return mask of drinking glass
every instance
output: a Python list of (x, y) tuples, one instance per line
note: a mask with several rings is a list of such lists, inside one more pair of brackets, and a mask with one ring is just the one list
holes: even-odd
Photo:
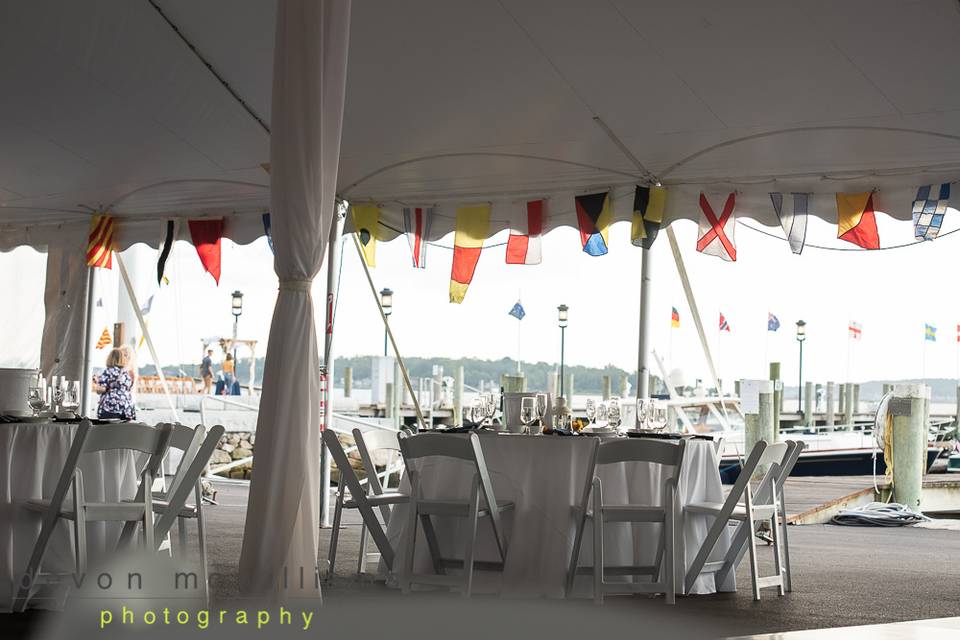
[(650, 400), (638, 398), (636, 401), (636, 423), (635, 428), (639, 430), (643, 430), (647, 429), (647, 423), (649, 416), (650, 404)]
[(621, 411), (619, 401), (617, 398), (612, 398), (609, 402), (607, 414), (608, 424), (611, 428), (617, 429), (619, 432), (622, 421)]
[(536, 410), (539, 422), (542, 427), (543, 425), (543, 420), (546, 415), (547, 411), (547, 394), (536, 394)]
[(61, 406), (64, 410), (73, 413), (79, 408), (80, 402), (80, 398), (79, 381), (71, 381), (65, 384), (62, 395)]
[(596, 406), (592, 398), (587, 398), (585, 405), (585, 414), (587, 418), (589, 423), (592, 424), (596, 416)]
[(479, 425), (485, 419), (485, 404), (482, 396), (479, 396), (474, 399), (473, 406), (471, 412), (471, 418), (473, 422)]
[(602, 402), (597, 405), (596, 410), (596, 425), (599, 429), (601, 421), (607, 422), (607, 405)]
[(536, 413), (535, 398), (531, 397), (521, 398), (520, 419), (521, 423), (525, 426), (523, 432), (528, 435), (531, 433), (530, 426), (537, 420)]
[(34, 417), (39, 417), (40, 412), (46, 408), (45, 388), (34, 386), (28, 389), (28, 404), (33, 411)]
[(55, 413), (60, 411), (62, 405), (64, 394), (64, 379), (60, 376), (54, 376), (52, 383), (52, 405)]
[(661, 431), (667, 426), (668, 416), (667, 407), (659, 403), (653, 406), (650, 421), (654, 430)]

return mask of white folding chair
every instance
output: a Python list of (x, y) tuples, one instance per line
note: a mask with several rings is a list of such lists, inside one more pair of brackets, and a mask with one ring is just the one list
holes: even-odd
[[(371, 496), (387, 493), (398, 494), (399, 480), (404, 470), (400, 448), (398, 431), (380, 430), (363, 432), (356, 427), (353, 431), (353, 437), (365, 471), (367, 482), (367, 494)], [(367, 527), (362, 523), (357, 573), (363, 575), (368, 557), (367, 548)], [(388, 456), (384, 470), (384, 481), (381, 482), (377, 469), (375, 455), (384, 453)], [(393, 505), (383, 504), (380, 508), (384, 528), (388, 527)], [(396, 472), (398, 479), (398, 486), (393, 488), (388, 487), (391, 476)], [(334, 567), (334, 558), (330, 558), (330, 566)], [(342, 499), (338, 499), (338, 506), (342, 508)], [(331, 535), (337, 535), (336, 531)], [(368, 554), (376, 556), (380, 554)]]
[[(663, 593), (667, 604), (675, 604), (675, 535), (678, 511), (677, 506), (677, 484), (685, 449), (685, 440), (673, 442), (652, 439), (633, 438), (607, 441), (600, 445), (596, 460), (596, 466), (624, 463), (649, 463), (671, 468), (670, 475), (662, 484), (660, 505), (620, 504), (605, 504), (600, 477), (592, 477), (592, 501), (585, 498), (578, 510), (583, 520), (593, 520), (593, 566), (578, 566), (582, 536), (577, 534), (567, 576), (567, 594), (571, 592), (575, 575), (586, 573), (594, 576), (594, 602), (602, 604), (605, 593)], [(605, 523), (660, 523), (660, 535), (653, 565), (605, 566), (603, 532)], [(647, 576), (656, 581), (642, 582), (608, 583), (604, 580), (608, 576)]]
[[(514, 508), (513, 502), (496, 500), (477, 434), (434, 434), (426, 433), (400, 439), (400, 444), (411, 487), (408, 523), (404, 532), (404, 558), (400, 584), (403, 592), (408, 594), (413, 583), (454, 587), (460, 587), (465, 598), (472, 594), (474, 569), (503, 570), (508, 544), (502, 523), (501, 514)], [(431, 458), (451, 458), (470, 462), (474, 470), (469, 498), (454, 496), (438, 498), (424, 496), (416, 461)], [(466, 518), (468, 522), (462, 560), (443, 558), (433, 525), (432, 517), (449, 517)], [(499, 561), (478, 561), (474, 555), (479, 518), (489, 518), (495, 539)], [(423, 529), (431, 557), (435, 573), (414, 575), (413, 568), (418, 519)], [(462, 577), (445, 575), (448, 568), (459, 568), (463, 570)]]
[[(340, 474), (330, 547), (328, 553), (328, 579), (333, 578), (341, 516), (344, 508), (357, 509), (361, 516), (364, 525), (369, 532), (388, 570), (392, 570), (395, 553), (375, 512), (374, 508), (389, 508), (393, 505), (408, 502), (408, 496), (398, 493), (384, 493), (368, 495), (356, 474), (350, 465), (346, 454), (335, 432), (331, 429), (325, 429), (323, 433), (323, 441), (330, 452)], [(345, 491), (350, 492), (350, 498), (346, 500)]]
[[(788, 538), (788, 526), (785, 505), (785, 483), (792, 472), (805, 445), (800, 441), (785, 441), (788, 446), (788, 450), (785, 461), (775, 470), (776, 476), (773, 480), (776, 486), (779, 506), (778, 517), (780, 526), (781, 544), (783, 555), (784, 583), (784, 589), (787, 593), (792, 591), (792, 579)], [(717, 572), (717, 582), (723, 582), (731, 570), (738, 566), (743, 556), (747, 551), (747, 535), (753, 534), (753, 527), (746, 526), (746, 522), (740, 522), (733, 536), (729, 553), (732, 559), (725, 568)], [(772, 486), (769, 482), (759, 487), (757, 493), (757, 500), (761, 502), (770, 501), (770, 491)]]
[[(754, 600), (760, 600), (760, 588), (777, 587), (780, 596), (785, 594), (785, 581), (782, 563), (780, 517), (782, 507), (776, 481), (787, 460), (793, 445), (783, 442), (768, 445), (765, 441), (760, 441), (755, 446), (742, 466), (741, 471), (724, 503), (704, 502), (688, 504), (684, 508), (685, 514), (713, 516), (714, 520), (694, 561), (686, 574), (685, 589), (689, 594), (701, 573), (711, 573), (724, 577), (734, 570), (740, 557), (743, 544), (731, 545), (723, 560), (708, 562), (708, 558), (726, 527), (731, 521), (744, 523), (746, 527), (741, 527), (750, 556), (751, 574)], [(772, 535), (775, 575), (760, 577), (754, 531), (757, 523), (769, 521)], [(759, 484), (756, 493), (751, 487), (751, 479), (758, 467), (769, 465)], [(769, 487), (769, 491), (763, 491), (763, 487)]]
[[(155, 549), (152, 485), (153, 479), (159, 472), (170, 438), (170, 429), (165, 426), (153, 427), (142, 424), (117, 424), (93, 425), (86, 419), (79, 424), (53, 495), (49, 498), (29, 500), (23, 504), (29, 510), (42, 513), (43, 517), (40, 535), (35, 545), (12, 607), (14, 611), (24, 611), (30, 596), (30, 589), (41, 579), (40, 568), (52, 534), (59, 519), (72, 520), (75, 558), (75, 576), (82, 576), (87, 570), (86, 522), (110, 521), (130, 523), (131, 531), (140, 523), (141, 537), (146, 549)], [(82, 473), (78, 465), (81, 455), (109, 450), (130, 450), (148, 454), (149, 458), (141, 473), (137, 494), (132, 500), (117, 502), (88, 502), (85, 497)], [(72, 501), (65, 505), (67, 491), (72, 489)]]
[[(184, 452), (178, 467), (167, 491), (153, 493), (153, 508), (157, 517), (154, 527), (154, 541), (162, 541), (167, 537), (173, 522), (177, 521), (179, 537), (179, 553), (185, 553), (187, 545), (187, 522), (194, 519), (197, 523), (200, 573), (198, 584), (205, 604), (209, 597), (209, 585), (205, 523), (202, 501), (201, 477), (208, 465), (211, 457), (225, 431), (224, 426), (216, 425), (208, 431), (202, 424), (193, 429), (180, 424), (172, 424), (169, 447)], [(132, 533), (127, 524), (121, 537), (121, 544)], [(186, 503), (192, 492), (194, 504)], [(156, 542), (157, 549), (162, 545)]]

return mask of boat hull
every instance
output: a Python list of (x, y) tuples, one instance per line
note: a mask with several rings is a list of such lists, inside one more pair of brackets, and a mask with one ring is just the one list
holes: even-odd
[[(791, 475), (796, 476), (839, 476), (872, 475), (874, 471), (873, 451), (865, 448), (855, 450), (811, 451), (802, 453)], [(741, 466), (740, 459), (726, 456), (721, 460), (720, 467), (721, 480), (725, 484), (731, 484), (737, 479)], [(927, 453), (927, 472), (931, 467), (942, 452), (942, 449), (930, 447)], [(881, 476), (887, 471), (882, 453), (878, 453), (876, 459), (876, 473)]]

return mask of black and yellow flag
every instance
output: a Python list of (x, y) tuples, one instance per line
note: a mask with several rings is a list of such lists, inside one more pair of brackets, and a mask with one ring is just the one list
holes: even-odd
[(666, 199), (666, 187), (647, 187), (637, 186), (635, 191), (631, 232), (631, 243), (636, 246), (641, 246), (646, 250), (651, 248), (662, 223)]
[(375, 205), (352, 205), (351, 209), (355, 231), (360, 242), (364, 260), (369, 267), (376, 267), (376, 245), (380, 212), (379, 208)]

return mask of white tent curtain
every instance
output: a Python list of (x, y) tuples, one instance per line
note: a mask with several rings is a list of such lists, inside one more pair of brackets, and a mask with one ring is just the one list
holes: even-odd
[(322, 264), (334, 212), (345, 88), (351, 2), (347, 0), (280, 0), (277, 5), (271, 126), (271, 212), (276, 271), (281, 282), (270, 332), (257, 430), (257, 453), (251, 484), (240, 564), (240, 588), (244, 595), (276, 599), (320, 597), (316, 574), (319, 520), (320, 394), (318, 344), (310, 286)]
[(48, 246), (46, 278), (44, 297), (45, 317), (41, 345), (41, 368), (45, 376), (58, 375), (66, 376), (70, 380), (80, 380), (84, 379), (83, 362), (88, 278), (89, 270), (86, 264), (86, 245), (89, 222), (64, 224)]

